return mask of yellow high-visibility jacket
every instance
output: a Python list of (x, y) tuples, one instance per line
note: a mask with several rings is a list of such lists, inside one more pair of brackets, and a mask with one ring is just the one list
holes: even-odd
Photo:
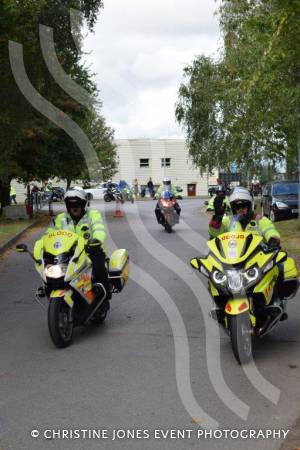
[[(77, 224), (74, 223), (72, 217), (67, 213), (61, 213), (54, 218), (50, 229), (62, 229), (69, 230), (83, 237), (84, 233), (90, 232), (90, 238), (98, 239), (102, 243), (104, 243), (106, 239), (106, 234), (105, 227), (103, 222), (101, 213), (99, 211), (87, 209), (85, 215), (81, 218)], [(89, 231), (83, 231), (81, 227), (86, 226), (89, 228)]]
[[(231, 214), (232, 212), (231, 206), (229, 200), (227, 196), (225, 196), (223, 202), (223, 206), (225, 206), (225, 212)], [(214, 201), (216, 197), (216, 195), (209, 200), (206, 210), (208, 212), (214, 212)]]
[(240, 223), (235, 216), (228, 217), (228, 216), (223, 217), (221, 224), (212, 219), (209, 224), (209, 233), (212, 238), (214, 238), (223, 233), (228, 232), (236, 232), (243, 231), (250, 232), (254, 234), (258, 234), (262, 236), (266, 243), (272, 238), (280, 239), (280, 235), (272, 222), (266, 217), (257, 215), (253, 215), (253, 218), (249, 222), (245, 228), (243, 229)]

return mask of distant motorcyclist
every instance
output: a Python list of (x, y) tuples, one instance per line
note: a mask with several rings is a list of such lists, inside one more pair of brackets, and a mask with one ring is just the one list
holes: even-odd
[[(69, 230), (83, 237), (85, 233), (89, 233), (90, 237), (85, 248), (86, 252), (91, 260), (93, 269), (93, 277), (94, 287), (100, 287), (100, 283), (104, 286), (107, 296), (107, 300), (111, 298), (108, 282), (108, 276), (106, 266), (106, 255), (103, 247), (106, 237), (106, 233), (101, 214), (99, 211), (86, 208), (87, 202), (86, 194), (83, 189), (71, 189), (66, 192), (64, 199), (66, 206), (67, 212), (58, 214), (54, 219), (49, 231), (54, 228), (57, 229), (64, 229)], [(81, 228), (88, 227), (88, 231)]]
[(275, 247), (280, 245), (280, 235), (271, 221), (266, 217), (255, 214), (253, 208), (253, 200), (249, 192), (244, 188), (238, 188), (240, 189), (235, 189), (229, 198), (230, 205), (232, 210), (232, 217), (224, 216), (225, 208), (223, 204), (224, 198), (216, 198), (214, 205), (214, 214), (209, 223), (209, 233), (212, 239), (216, 237), (220, 234), (227, 232), (245, 231), (261, 235), (266, 243)]
[(124, 189), (128, 189), (130, 188), (128, 184), (125, 180), (120, 180), (118, 184), (118, 188), (121, 193)]
[[(177, 191), (175, 187), (173, 187), (171, 183), (171, 179), (167, 177), (165, 177), (162, 184), (158, 189), (154, 197), (154, 198), (158, 200), (155, 210), (155, 213), (157, 220), (158, 223), (161, 223), (162, 219), (161, 217), (161, 213), (159, 205), (159, 200), (163, 192), (167, 191), (168, 192), (176, 199), (178, 195), (180, 195)], [(176, 203), (174, 204), (174, 208), (180, 217), (181, 209), (179, 205), (176, 200)]]
[(106, 188), (112, 190), (114, 187), (115, 186), (111, 179), (107, 180), (106, 184)]
[(227, 196), (226, 195), (226, 189), (225, 185), (219, 185), (217, 189), (215, 194), (209, 201), (206, 210), (206, 212), (210, 213), (214, 213), (215, 209), (215, 203), (217, 203), (221, 201), (222, 198), (222, 204), (224, 209), (224, 213), (226, 213), (231, 214), (232, 212), (229, 200)]

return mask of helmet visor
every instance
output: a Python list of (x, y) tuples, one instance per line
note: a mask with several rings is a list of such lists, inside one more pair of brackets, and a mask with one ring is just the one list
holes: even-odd
[(70, 198), (72, 199), (66, 199), (66, 204), (68, 208), (82, 208), (83, 206), (83, 201), (82, 201), (79, 199), (73, 198), (75, 199)]
[(247, 201), (241, 200), (240, 201), (236, 201), (232, 203), (234, 204), (232, 205), (236, 211), (241, 210), (239, 209), (251, 208), (251, 203)]

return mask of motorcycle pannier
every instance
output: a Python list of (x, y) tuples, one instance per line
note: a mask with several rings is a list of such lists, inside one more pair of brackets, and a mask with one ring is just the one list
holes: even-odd
[(113, 252), (110, 259), (109, 264), (109, 279), (114, 287), (116, 291), (120, 292), (123, 288), (128, 279), (129, 273), (129, 255), (127, 249), (118, 249)]

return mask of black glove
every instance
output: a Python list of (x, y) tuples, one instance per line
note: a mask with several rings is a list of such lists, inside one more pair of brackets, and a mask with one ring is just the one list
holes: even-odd
[(98, 239), (94, 239), (92, 238), (88, 240), (85, 246), (85, 250), (88, 255), (92, 255), (101, 251), (102, 246), (100, 241)]
[(214, 207), (215, 215), (219, 216), (224, 214), (225, 210), (223, 203), (224, 198), (219, 196), (216, 196), (214, 200)]
[(268, 245), (269, 249), (273, 251), (278, 250), (281, 248), (280, 244), (280, 240), (277, 238), (270, 238), (269, 242), (268, 240)]
[(214, 219), (220, 222), (221, 222), (225, 211), (225, 207), (223, 204), (224, 197), (219, 196), (217, 195), (214, 200)]

